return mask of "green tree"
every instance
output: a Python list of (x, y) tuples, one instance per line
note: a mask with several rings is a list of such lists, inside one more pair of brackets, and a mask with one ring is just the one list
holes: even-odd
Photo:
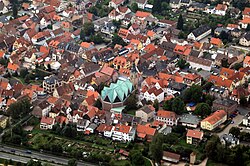
[(153, 138), (152, 142), (151, 142), (149, 150), (153, 160), (158, 163), (160, 163), (161, 160), (163, 155), (163, 150), (162, 146), (163, 142), (163, 135), (161, 134), (156, 134)]
[[(82, 30), (83, 35), (88, 36), (93, 35), (95, 31), (94, 30), (94, 24), (89, 22), (85, 23), (84, 22), (83, 28), (83, 32)], [(81, 34), (80, 35), (81, 37)]]
[(183, 69), (187, 67), (188, 65), (189, 64), (185, 61), (187, 60), (185, 60), (181, 58), (181, 59), (178, 60), (177, 65), (180, 69)]
[(161, 0), (154, 0), (152, 11), (153, 13), (157, 13), (161, 12)]
[(138, 109), (137, 108), (137, 102), (138, 100), (135, 94), (131, 94), (128, 98), (125, 103), (126, 107), (125, 108), (127, 111), (132, 110)]
[(202, 87), (202, 89), (208, 92), (214, 84), (211, 82), (206, 82)]
[(28, 73), (28, 70), (26, 68), (22, 68), (20, 71), (20, 77), (25, 78), (25, 77)]
[(52, 143), (54, 144), (51, 144), (50, 150), (55, 153), (62, 153), (63, 151), (63, 149), (62, 145), (57, 143)]
[(197, 104), (197, 105), (195, 109), (194, 114), (198, 115), (202, 117), (205, 117), (211, 114), (211, 110), (210, 106), (206, 103), (201, 103)]
[(133, 13), (137, 12), (138, 8), (138, 7), (137, 3), (132, 3), (130, 8), (132, 12), (135, 12)]
[(171, 110), (177, 114), (179, 115), (183, 113), (185, 110), (185, 105), (182, 99), (178, 97), (177, 97), (173, 99), (172, 104), (172, 109)]
[(177, 25), (177, 29), (182, 30), (183, 30), (184, 22), (182, 15), (181, 13), (178, 19)]
[(8, 108), (7, 112), (13, 119), (17, 119), (22, 117), (26, 115), (31, 111), (31, 108), (32, 104), (31, 106), (30, 102), (28, 98), (24, 98), (26, 99), (23, 99), (11, 104), (9, 107), (9, 110)]
[(233, 65), (233, 69), (238, 70), (243, 67), (243, 64), (241, 63), (237, 63)]
[(240, 134), (240, 129), (237, 127), (233, 127), (229, 130), (229, 134), (230, 133), (236, 137), (239, 138)]
[(132, 164), (135, 165), (144, 165), (144, 159), (142, 154), (141, 151), (137, 150), (132, 150), (129, 154), (129, 159), (130, 159)]
[(197, 85), (192, 85), (191, 87), (185, 90), (183, 95), (184, 101), (189, 102), (194, 102), (199, 103), (201, 101), (202, 97), (202, 90), (201, 86)]
[(169, 100), (168, 100), (163, 103), (163, 109), (165, 110), (172, 111), (172, 104), (173, 98)]
[(155, 100), (154, 101), (153, 106), (155, 109), (155, 111), (158, 111), (159, 109), (159, 103), (157, 99)]
[(77, 166), (77, 160), (75, 159), (72, 159), (68, 160), (68, 166)]
[(112, 39), (112, 45), (113, 47), (117, 44), (124, 46), (127, 45), (121, 37), (116, 34), (115, 33)]
[(248, 104), (248, 102), (245, 96), (241, 95), (240, 98), (240, 105), (243, 106), (247, 106)]
[(219, 155), (217, 151), (216, 152), (217, 146), (219, 143), (220, 145), (220, 141), (219, 137), (214, 135), (215, 136), (211, 136), (213, 137), (206, 143), (205, 150), (207, 157), (209, 157), (211, 159), (215, 159), (217, 155)]
[(6, 67), (7, 67), (8, 63), (8, 60), (4, 58), (0, 58), (0, 64)]
[(33, 159), (29, 160), (29, 162), (25, 165), (28, 166), (42, 166), (42, 163), (39, 161), (35, 161)]

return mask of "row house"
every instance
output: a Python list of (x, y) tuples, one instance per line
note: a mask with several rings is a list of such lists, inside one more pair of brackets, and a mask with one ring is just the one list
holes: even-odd
[(170, 126), (174, 126), (177, 125), (178, 119), (176, 113), (169, 111), (168, 111), (161, 110), (157, 111), (157, 114), (155, 120), (161, 122), (165, 123)]

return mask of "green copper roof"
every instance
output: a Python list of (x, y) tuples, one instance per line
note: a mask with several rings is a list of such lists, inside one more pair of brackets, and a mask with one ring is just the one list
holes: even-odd
[(104, 87), (104, 88), (101, 93), (102, 100), (106, 100), (105, 99), (108, 95), (108, 98), (111, 103), (118, 102), (117, 100), (119, 99), (121, 102), (132, 92), (133, 88), (133, 87), (132, 83), (128, 80), (118, 80), (117, 83), (112, 83), (111, 82), (110, 87)]

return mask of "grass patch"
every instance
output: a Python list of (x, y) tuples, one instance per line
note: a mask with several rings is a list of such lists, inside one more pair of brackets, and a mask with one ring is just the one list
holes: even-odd
[(125, 113), (132, 115), (135, 115), (136, 110), (130, 110)]
[(113, 164), (115, 166), (124, 166), (131, 165), (130, 161), (126, 160), (116, 160), (118, 161), (114, 161)]
[(228, 166), (226, 164), (218, 163), (215, 162), (209, 159), (208, 160), (206, 166)]

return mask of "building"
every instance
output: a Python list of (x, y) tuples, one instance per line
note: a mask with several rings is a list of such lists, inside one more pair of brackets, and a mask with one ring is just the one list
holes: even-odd
[(43, 84), (44, 91), (48, 93), (53, 93), (55, 89), (61, 85), (61, 83), (55, 75), (52, 75), (44, 79)]
[(51, 111), (52, 105), (46, 100), (42, 101), (41, 103), (34, 107), (33, 111), (32, 112), (33, 115), (37, 117), (41, 118), (45, 116), (48, 116), (50, 111)]
[(224, 110), (227, 114), (229, 116), (237, 109), (238, 105), (239, 104), (235, 101), (230, 99), (221, 98), (220, 100), (219, 98), (213, 101), (212, 109), (215, 110)]
[(165, 161), (166, 161), (177, 164), (180, 160), (181, 156), (178, 154), (170, 152), (164, 151), (163, 150), (163, 155), (162, 159)]
[(164, 92), (161, 88), (157, 89), (156, 87), (153, 87), (149, 89), (143, 89), (141, 92), (140, 96), (141, 100), (144, 99), (147, 101), (155, 102), (153, 101), (158, 100), (159, 103), (163, 101), (164, 99)]
[(207, 130), (211, 131), (223, 123), (227, 120), (227, 115), (226, 111), (222, 110), (219, 110), (215, 112), (203, 120), (201, 122), (201, 128)]
[(143, 125), (138, 124), (136, 130), (137, 135), (138, 139), (142, 140), (146, 140), (151, 141), (156, 132), (156, 129), (149, 126)]
[(5, 129), (8, 123), (8, 119), (10, 119), (6, 116), (2, 115), (0, 115), (0, 127), (3, 129)]
[(236, 147), (234, 146), (239, 145), (239, 139), (234, 136), (231, 134), (223, 134), (220, 138), (221, 143), (224, 145), (229, 146), (229, 148)]
[(137, 4), (139, 9), (140, 8), (141, 9), (145, 9), (146, 3), (147, 5), (147, 0), (137, 0), (135, 1)]
[(250, 67), (250, 56), (246, 56), (243, 62), (243, 66), (244, 68), (249, 67)]
[(104, 88), (101, 92), (101, 96), (102, 108), (105, 110), (109, 110), (112, 108), (118, 107), (122, 107), (127, 98), (128, 98), (133, 91), (134, 89), (132, 83), (127, 79), (117, 79), (119, 80), (115, 83), (111, 83), (109, 87), (104, 87)]
[(48, 129), (52, 129), (52, 128), (55, 123), (55, 119), (53, 118), (43, 116), (40, 122), (40, 129), (47, 130)]
[(183, 126), (189, 127), (192, 128), (197, 128), (200, 123), (201, 120), (200, 119), (198, 116), (190, 114), (181, 114), (183, 115), (179, 116), (179, 121), (177, 122)]
[(136, 131), (133, 127), (120, 124), (116, 124), (118, 125), (113, 126), (112, 131), (112, 140), (116, 140), (124, 142), (133, 141), (135, 137)]
[(188, 129), (186, 136), (186, 143), (189, 144), (198, 144), (203, 138), (204, 133), (200, 131), (194, 130), (192, 130)]
[(187, 38), (190, 40), (197, 41), (199, 41), (204, 38), (211, 34), (212, 30), (209, 26), (205, 25), (203, 25), (198, 28), (194, 30), (189, 34)]
[(141, 118), (142, 121), (144, 122), (148, 122), (152, 120), (153, 120), (155, 111), (155, 108), (151, 105), (146, 105), (144, 106), (138, 110), (136, 111), (136, 115), (134, 116)]
[(250, 45), (250, 33), (247, 33), (241, 37), (239, 41), (239, 44), (243, 46), (249, 47)]
[(250, 114), (247, 114), (243, 119), (242, 124), (243, 122), (243, 125), (249, 128), (250, 128)]
[(155, 120), (161, 122), (165, 123), (170, 126), (178, 125), (177, 124), (178, 120), (177, 116), (174, 112), (168, 111), (160, 110), (156, 112), (158, 113), (157, 114)]
[(187, 61), (193, 69), (201, 69), (207, 71), (211, 71), (212, 65), (212, 61), (208, 59), (200, 58), (202, 57), (189, 56), (187, 60)]

